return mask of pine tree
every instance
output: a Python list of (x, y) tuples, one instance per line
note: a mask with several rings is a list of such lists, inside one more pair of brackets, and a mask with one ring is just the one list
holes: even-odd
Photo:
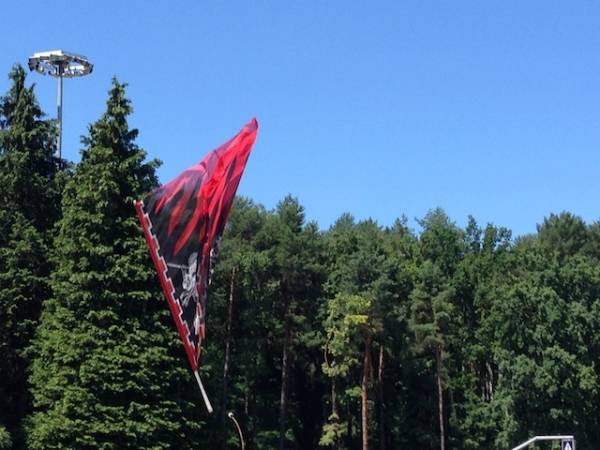
[(42, 302), (49, 297), (50, 290), (48, 284), (49, 267), (47, 258), (49, 246), (49, 231), (59, 214), (59, 184), (57, 180), (58, 164), (53, 156), (54, 146), (54, 124), (45, 118), (36, 100), (33, 86), (28, 88), (25, 84), (26, 76), (22, 67), (16, 65), (8, 75), (13, 84), (6, 96), (0, 98), (0, 196), (0, 361), (0, 396), (2, 403), (0, 410), (0, 423), (6, 426), (4, 442), (13, 441), (16, 447), (22, 446), (21, 421), (29, 409), (25, 370), (29, 362), (26, 353), (37, 323)]
[(207, 378), (207, 387), (215, 398), (221, 397), (221, 402), (214, 402), (216, 416), (220, 421), (218, 429), (207, 430), (205, 445), (215, 447), (226, 441), (236, 448), (240, 446), (237, 432), (226, 415), (227, 411), (233, 410), (244, 427), (247, 447), (252, 449), (256, 421), (263, 419), (263, 414), (254, 413), (255, 401), (258, 391), (255, 386), (256, 372), (262, 370), (262, 358), (257, 350), (262, 344), (257, 342), (257, 336), (262, 336), (262, 330), (266, 325), (260, 303), (267, 300), (261, 277), (270, 263), (267, 257), (257, 250), (257, 242), (267, 216), (263, 207), (255, 205), (251, 200), (239, 197), (234, 202), (220, 247), (219, 258), (212, 280), (209, 293), (207, 323), (208, 334), (204, 350), (207, 357), (202, 361), (205, 366), (209, 365), (212, 369)]
[(448, 351), (453, 334), (452, 325), (455, 308), (453, 301), (455, 295), (454, 288), (449, 281), (453, 275), (462, 254), (463, 238), (461, 231), (452, 223), (440, 208), (428, 213), (420, 223), (424, 229), (420, 237), (420, 249), (424, 260), (418, 275), (418, 281), (411, 295), (411, 315), (409, 324), (415, 335), (415, 347), (418, 352), (428, 352), (433, 356), (435, 367), (435, 377), (440, 450), (445, 450), (447, 437), (446, 429), (447, 417), (444, 398), (449, 376), (446, 361)]
[(56, 269), (52, 277), (53, 296), (44, 306), (34, 348), (35, 356), (31, 378), (35, 410), (28, 423), (28, 445), (33, 449), (78, 448), (121, 449), (147, 449), (192, 448), (193, 432), (200, 427), (192, 412), (190, 400), (198, 401), (184, 357), (156, 279), (131, 203), (157, 185), (155, 171), (157, 161), (144, 162), (145, 152), (136, 145), (137, 130), (129, 128), (127, 120), (132, 111), (131, 103), (125, 96), (125, 85), (113, 79), (106, 111), (100, 119), (89, 127), (88, 136), (83, 139), (82, 159), (66, 186), (62, 205), (63, 213), (56, 242)]
[[(381, 412), (385, 407), (385, 402), (381, 394), (384, 388), (383, 377), (385, 346), (393, 328), (397, 327), (397, 320), (385, 320), (385, 315), (391, 315), (396, 292), (395, 282), (396, 262), (390, 256), (393, 247), (385, 232), (374, 222), (369, 220), (355, 224), (351, 216), (343, 215), (332, 228), (329, 246), (332, 256), (328, 285), (328, 290), (332, 298), (329, 302), (324, 323), (326, 337), (324, 373), (331, 378), (331, 414), (323, 429), (322, 444), (339, 448), (342, 443), (342, 436), (349, 444), (354, 437), (352, 422), (360, 422), (361, 448), (366, 449), (379, 439), (379, 447), (385, 446), (384, 440), (370, 432), (378, 427), (380, 431), (385, 428)], [(379, 423), (370, 419), (372, 412), (370, 393), (374, 384), (378, 387), (378, 409)], [(353, 413), (358, 410), (354, 404), (360, 397), (360, 416), (357, 421)], [(346, 408), (346, 417), (342, 416), (340, 407), (343, 403)], [(378, 351), (377, 358), (371, 357), (375, 346)], [(340, 343), (345, 339), (349, 341), (345, 349)], [(351, 364), (350, 361), (360, 361), (361, 365)], [(377, 370), (377, 378), (372, 374)], [(346, 431), (341, 427), (346, 423)]]
[(440, 437), (440, 449), (445, 450), (446, 434), (445, 429), (446, 415), (444, 409), (444, 394), (448, 377), (445, 365), (445, 360), (447, 356), (448, 338), (448, 329), (450, 325), (453, 309), (451, 301), (451, 288), (444, 283), (442, 274), (438, 267), (430, 261), (425, 261), (420, 273), (418, 282), (411, 296), (412, 303), (411, 308), (412, 315), (410, 325), (415, 334), (417, 347), (418, 350), (431, 352), (434, 356), (435, 366), (436, 395), (438, 404), (438, 418)]
[[(309, 427), (310, 417), (292, 424), (288, 417), (292, 416), (295, 386), (294, 373), (305, 373), (307, 368), (298, 369), (302, 365), (301, 355), (316, 349), (307, 340), (309, 331), (308, 326), (314, 321), (318, 308), (318, 301), (323, 274), (320, 262), (321, 249), (319, 232), (315, 223), (305, 223), (304, 209), (296, 199), (288, 195), (278, 204), (272, 223), (272, 235), (275, 239), (272, 255), (276, 265), (276, 275), (279, 298), (275, 310), (281, 321), (277, 325), (281, 333), (279, 338), (281, 343), (281, 364), (279, 410), (279, 450), (283, 450), (288, 447), (287, 442), (292, 435), (295, 442), (305, 442), (306, 438), (303, 428)], [(306, 442), (305, 446), (314, 446), (317, 442)], [(309, 392), (303, 392), (303, 398), (309, 397)]]
[(58, 170), (58, 162), (54, 156), (55, 125), (52, 121), (45, 119), (34, 93), (34, 86), (25, 87), (26, 74), (22, 66), (15, 66), (9, 74), (12, 85), (7, 95), (0, 100), (0, 148), (2, 159), (0, 164), (2, 189), (0, 193), (0, 204), (4, 207), (20, 211), (37, 230), (44, 231), (50, 228), (58, 218), (60, 198), (59, 189), (60, 185), (55, 180)]

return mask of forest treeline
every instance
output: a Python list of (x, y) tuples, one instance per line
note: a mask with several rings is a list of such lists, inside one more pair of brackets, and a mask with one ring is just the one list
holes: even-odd
[(419, 221), (419, 232), (410, 229), (402, 216), (390, 227), (344, 214), (326, 231), (306, 219), (302, 204), (290, 195), (271, 211), (247, 198), (237, 198), (222, 241), (220, 257), (208, 295), (207, 336), (200, 369), (216, 413), (207, 415), (163, 296), (131, 204), (158, 184), (156, 160), (148, 160), (127, 120), (133, 110), (122, 83), (112, 80), (105, 111), (82, 138), (81, 162), (75, 164), (55, 159), (56, 126), (41, 110), (23, 69), (17, 66), (10, 72), (11, 88), (0, 100), (0, 449), (239, 449), (238, 435), (225, 413), (233, 410), (245, 431), (247, 449), (508, 449), (535, 434), (574, 434), (580, 449), (600, 448), (600, 222), (588, 224), (568, 211), (544, 217), (535, 234), (514, 238), (509, 229), (468, 219), (467, 227), (459, 227), (440, 209), (433, 209)]

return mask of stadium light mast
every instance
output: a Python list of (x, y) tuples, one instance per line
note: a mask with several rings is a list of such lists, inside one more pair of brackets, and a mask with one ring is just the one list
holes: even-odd
[(93, 66), (85, 56), (59, 50), (34, 53), (28, 60), (29, 69), (45, 75), (49, 75), (57, 78), (58, 84), (57, 107), (58, 137), (57, 135), (57, 155), (59, 159), (62, 157), (62, 128), (63, 78), (70, 78), (84, 76), (89, 74), (93, 71)]

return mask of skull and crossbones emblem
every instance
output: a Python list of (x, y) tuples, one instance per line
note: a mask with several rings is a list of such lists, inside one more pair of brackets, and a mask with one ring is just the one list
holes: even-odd
[(186, 308), (191, 300), (195, 303), (197, 303), (199, 296), (197, 286), (197, 276), (198, 254), (199, 253), (195, 252), (189, 256), (187, 265), (171, 264), (170, 262), (167, 266), (178, 268), (181, 270), (182, 278), (182, 291), (179, 297), (179, 301), (182, 307)]

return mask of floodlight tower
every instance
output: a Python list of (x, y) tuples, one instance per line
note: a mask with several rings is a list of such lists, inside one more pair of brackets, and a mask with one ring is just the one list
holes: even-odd
[(83, 76), (90, 74), (93, 70), (93, 66), (85, 56), (80, 55), (59, 50), (34, 53), (28, 60), (29, 69), (45, 75), (49, 75), (57, 78), (58, 82), (57, 109), (58, 132), (57, 141), (57, 155), (59, 159), (62, 157), (62, 117), (63, 83), (63, 78), (69, 78)]

